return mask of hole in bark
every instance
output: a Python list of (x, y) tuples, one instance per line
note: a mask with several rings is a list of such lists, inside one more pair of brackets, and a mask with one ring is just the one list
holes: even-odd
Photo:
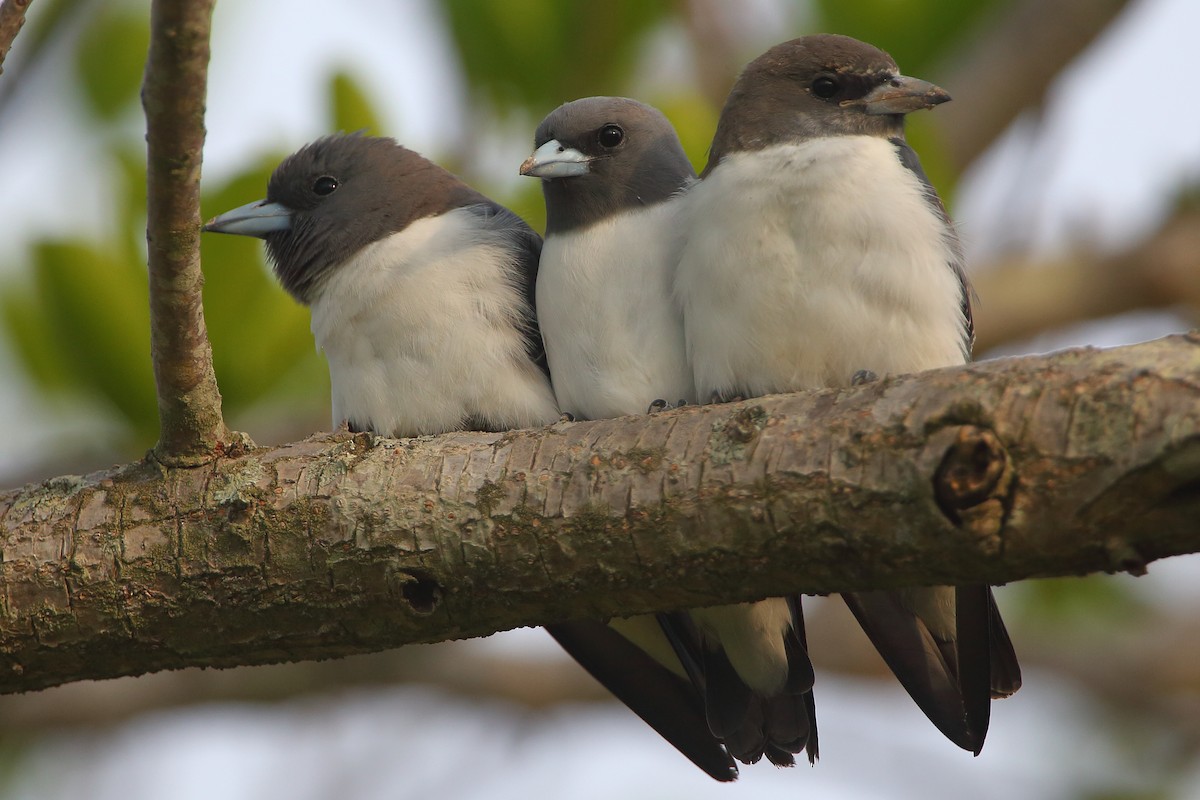
[(442, 588), (438, 582), (427, 576), (414, 574), (408, 576), (408, 580), (401, 585), (401, 593), (415, 613), (422, 615), (432, 614), (440, 603), (442, 595)]

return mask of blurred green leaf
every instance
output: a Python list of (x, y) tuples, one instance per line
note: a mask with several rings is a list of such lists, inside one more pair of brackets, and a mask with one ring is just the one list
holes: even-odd
[(29, 287), (17, 285), (12, 281), (6, 283), (0, 301), (0, 313), (7, 336), (21, 365), (29, 376), (44, 392), (61, 392), (71, 387), (73, 382), (55, 345), (55, 338), (35, 293)]
[(817, 30), (848, 35), (870, 43), (890, 53), (905, 74), (930, 79), (926, 72), (957, 43), (968, 29), (983, 22), (1005, 0), (857, 0), (851, 3), (840, 0), (815, 0), (818, 17)]
[(669, 14), (676, 4), (663, 0), (612, 0), (606, 3), (562, 2), (558, 0), (443, 0), (441, 5), (471, 87), (482, 92), (502, 112), (525, 106), (540, 116), (565, 101), (591, 95), (619, 93), (628, 82), (643, 35)]
[(676, 129), (684, 149), (696, 171), (700, 172), (707, 163), (709, 147), (719, 114), (719, 108), (714, 107), (704, 96), (694, 94), (680, 94), (653, 100), (652, 104), (659, 108), (668, 118)]
[(1018, 598), (1024, 622), (1031, 627), (1040, 626), (1053, 630), (1070, 630), (1076, 634), (1090, 629), (1098, 633), (1111, 632), (1113, 623), (1133, 623), (1150, 613), (1145, 603), (1131, 590), (1127, 583), (1114, 576), (1093, 575), (1077, 578), (1073, 577), (1024, 581), (1013, 586), (1010, 592)]
[(959, 175), (954, 165), (950, 160), (945, 148), (935, 133), (936, 129), (930, 115), (938, 113), (936, 108), (929, 112), (920, 112), (909, 115), (906, 120), (906, 139), (917, 154), (930, 181), (953, 216), (953, 200)]
[(103, 119), (113, 119), (138, 97), (149, 40), (149, 23), (145, 14), (132, 9), (104, 8), (92, 19), (84, 33), (76, 57), (76, 70), (87, 100), (93, 112)]
[(340, 71), (331, 76), (329, 88), (332, 108), (333, 129), (338, 131), (353, 132), (362, 130), (371, 135), (382, 135), (382, 130), (376, 112), (366, 93), (348, 73)]
[(127, 143), (117, 143), (110, 149), (118, 167), (119, 183), (113, 187), (114, 201), (116, 208), (116, 231), (119, 235), (123, 256), (132, 263), (145, 264), (147, 259), (146, 240), (147, 205), (147, 184), (146, 153), (144, 147)]
[(49, 331), (49, 340), (54, 342), (60, 359), (77, 379), (76, 386), (85, 393), (103, 398), (121, 414), (142, 444), (149, 444), (157, 433), (157, 408), (149, 349), (149, 317), (145, 269), (116, 257), (88, 242), (46, 241), (34, 247), (34, 280)]

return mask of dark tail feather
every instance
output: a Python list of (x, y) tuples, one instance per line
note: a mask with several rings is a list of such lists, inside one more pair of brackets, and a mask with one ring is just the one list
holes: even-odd
[(938, 642), (923, 622), (902, 603), (900, 593), (893, 591), (848, 592), (842, 595), (853, 614), (890, 669), (924, 713), (945, 736), (961, 748), (975, 753), (980, 745), (975, 733), (969, 725), (956, 673), (948, 662)]
[(967, 725), (975, 744), (973, 751), (977, 756), (983, 747), (990, 720), (991, 684), (991, 621), (993, 604), (990, 587), (982, 585), (955, 588), (956, 653), (957, 657), (956, 671)]
[(733, 667), (724, 651), (705, 645), (689, 614), (681, 612), (659, 615), (660, 624), (693, 683), (704, 696), (705, 715), (711, 732), (722, 741), (733, 756), (744, 763), (755, 763), (765, 755), (777, 766), (791, 766), (794, 762), (793, 754), (805, 750), (811, 764), (817, 757), (816, 720), (812, 689), (814, 679), (812, 665), (807, 653), (804, 626), (798, 596), (788, 598), (794, 623), (784, 642), (789, 668), (788, 678), (780, 694), (769, 697), (759, 696), (747, 686)]
[(991, 664), (991, 694), (994, 699), (1010, 696), (1020, 688), (1022, 683), (1021, 671), (1014, 648), (989, 587), (989, 609)]
[(784, 643), (789, 667), (789, 671), (785, 691), (791, 694), (800, 694), (812, 691), (815, 681), (814, 669), (807, 651), (806, 635), (801, 604), (800, 595), (791, 595), (787, 599), (792, 619), (792, 630), (785, 636)]
[[(804, 716), (808, 722), (808, 736), (804, 746), (809, 764), (813, 766), (819, 757), (818, 736), (815, 709), (815, 694), (811, 689), (810, 683), (810, 690), (802, 694), (805, 712)], [(788, 598), (792, 608), (793, 624), (794, 632), (808, 662), (808, 670), (812, 672), (811, 660), (807, 657), (807, 643), (805, 626), (801, 606), (801, 595), (793, 595)], [(799, 752), (797, 749), (789, 752)]]
[(567, 652), (597, 680), (691, 761), (719, 782), (737, 779), (737, 767), (727, 751), (708, 730), (701, 695), (687, 682), (652, 658), (637, 646), (603, 623), (588, 621), (577, 621), (547, 626), (549, 632)]
[[(702, 653), (702, 662), (705, 678), (705, 705), (706, 715), (711, 732), (729, 746), (735, 757), (752, 764), (761, 757), (766, 744), (761, 711), (757, 709), (756, 696), (742, 680), (732, 665), (724, 651), (705, 647)], [(733, 744), (733, 739), (744, 739), (745, 744), (740, 746)]]

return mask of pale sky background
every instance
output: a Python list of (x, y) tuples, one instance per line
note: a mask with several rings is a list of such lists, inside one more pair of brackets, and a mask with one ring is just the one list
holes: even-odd
[[(545, 716), (404, 687), (260, 708), (229, 706), (151, 714), (111, 731), (63, 734), (33, 744), (18, 777), (17, 798), (181, 798), (539, 798), (543, 797), (750, 798), (1068, 798), (1112, 780), (1137, 785), (1137, 768), (1117, 758), (1081, 699), (1051, 675), (1029, 670), (1021, 693), (994, 706), (992, 729), (983, 755), (974, 759), (943, 740), (898, 687), (818, 675), (822, 759), (815, 769), (745, 768), (737, 786), (721, 786), (703, 775), (621, 707), (562, 709)], [(1194, 0), (1142, 0), (1060, 78), (1039, 125), (1022, 119), (962, 182), (954, 213), (976, 258), (1019, 242), (1054, 251), (1084, 237), (1118, 246), (1153, 228), (1177, 187), (1200, 176), (1200, 105), (1192, 100), (1192, 59), (1200, 29), (1200, 4)], [(454, 149), (467, 101), (453, 52), (424, 1), (242, 0), (218, 4), (211, 73), (205, 176), (219, 180), (237, 171), (263, 150), (294, 148), (324, 133), (324, 78), (333, 66), (348, 66), (384, 106), (384, 127), (407, 145), (434, 157)], [(0, 197), (0, 269), (22, 267), (21, 242), (40, 234), (98, 233), (108, 211), (93, 164), (102, 144), (90, 137), (72, 103), (51, 102), (76, 92), (65, 64), (25, 87), (0, 127), (0, 174), (7, 176)], [(0, 345), (0, 472), (10, 472), (33, 452), (67, 434), (87, 433), (93, 422), (68, 420), (15, 379), (12, 356)], [(1179, 331), (1181, 322), (1161, 313), (1104, 325), (1081, 326), (1029, 346), (1044, 349), (1078, 343), (1114, 344)], [(1188, 559), (1153, 565), (1150, 576), (1135, 583), (1148, 597), (1199, 599)], [(514, 180), (531, 131), (505, 130), (477, 160), (495, 181)], [(779, 1), (755, 0), (752, 29), (766, 31), (764, 47), (789, 35)], [(524, 630), (479, 646), (555, 654), (544, 632)], [(1178, 796), (1200, 796), (1198, 773)]]

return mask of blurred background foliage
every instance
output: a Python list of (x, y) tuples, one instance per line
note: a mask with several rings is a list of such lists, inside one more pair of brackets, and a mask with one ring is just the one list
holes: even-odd
[[(773, 3), (787, 27), (771, 32), (742, 19), (736, 4), (710, 0), (616, 0), (600, 3), (549, 0), (445, 0), (434, 7), (456, 54), (467, 94), (467, 121), (460, 145), (517, 127), (527, 143), (539, 118), (564, 101), (593, 94), (629, 94), (660, 106), (676, 125), (692, 161), (702, 168), (720, 104), (742, 65), (768, 45), (807, 31), (838, 31), (870, 41), (891, 52), (906, 73), (940, 80), (994, 23), (1023, 0), (821, 0)], [(0, 269), (0, 327), (27, 380), (48, 401), (96, 419), (97, 436), (23, 468), (39, 476), (138, 458), (157, 438), (156, 404), (148, 348), (144, 229), (146, 215), (144, 145), (137, 120), (139, 87), (149, 31), (146, 1), (82, 2), (43, 0), (36, 4), (0, 83), (0, 115), (11, 102), (15, 84), (65, 47), (71, 53), (77, 94), (72, 98), (91, 135), (103, 141), (108, 160), (110, 227), (100, 238), (37, 238), (26, 243), (26, 270)], [(227, 421), (263, 442), (288, 440), (328, 426), (328, 376), (308, 330), (308, 313), (276, 286), (258, 242), (238, 237), (204, 236), (205, 311)], [(1163, 624), (1152, 607), (1124, 581), (1094, 578), (1028, 582), (1005, 594), (1019, 652), (1033, 669), (1048, 664), (1111, 702), (1117, 728), (1134, 718), (1179, 734), (1171, 746), (1148, 752), (1145, 740), (1125, 741), (1130, 762), (1151, 759), (1163, 769), (1143, 794), (1098, 793), (1094, 797), (1172, 796), (1164, 787), (1191, 764), (1200, 730), (1183, 722), (1166, 697), (1178, 691), (1200, 692), (1196, 673), (1142, 676), (1164, 693), (1141, 705), (1129, 702), (1127, 680), (1093, 665), (1119, 637)], [(403, 131), (381, 129), (382, 101), (347, 70), (326, 75), (326, 128), (403, 137)], [(208, 217), (263, 196), (270, 171), (286, 151), (250, 155), (241, 173), (203, 187), (202, 212)], [(540, 230), (544, 217), (537, 181), (500, 181), (468, 159), (437, 151), (428, 154), (512, 207)], [(934, 182), (949, 200), (962, 170), (943, 145), (949, 131), (932, 115), (918, 115), (909, 132)], [(691, 52), (682, 81), (661, 79), (673, 68), (646, 55), (651, 43)], [(824, 667), (876, 674), (879, 666), (869, 656)], [(1123, 2), (1099, 3), (1095, 36), (1118, 14)], [(1155, 670), (1130, 653), (1107, 660), (1129, 670)], [(1027, 90), (1027, 106), (1035, 110), (1054, 74)], [(191, 676), (176, 701), (204, 696)]]

